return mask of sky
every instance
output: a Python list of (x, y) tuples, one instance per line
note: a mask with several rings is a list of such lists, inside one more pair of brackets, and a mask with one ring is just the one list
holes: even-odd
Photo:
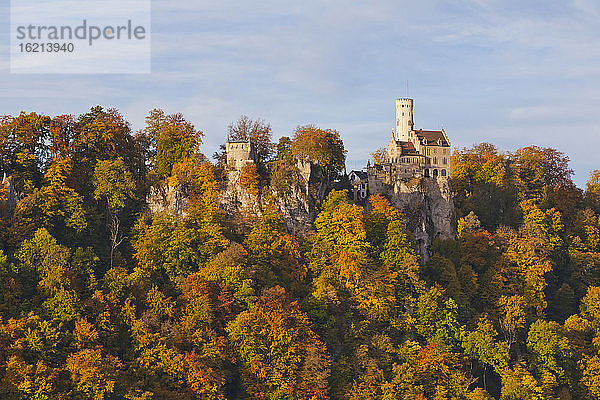
[(505, 152), (530, 145), (556, 148), (570, 156), (576, 184), (583, 188), (591, 170), (599, 169), (600, 125), (600, 3), (596, 0), (434, 0), (416, 1), (394, 0), (309, 0), (299, 1), (277, 0), (245, 1), (237, 0), (152, 0), (152, 55), (151, 74), (34, 74), (26, 75), (10, 74), (9, 53), (10, 2), (0, 0), (0, 114), (16, 115), (22, 111), (52, 115), (84, 113), (94, 105), (117, 108), (136, 130), (144, 127), (144, 118), (153, 107), (172, 113), (180, 112), (205, 134), (203, 152), (210, 156), (226, 138), (227, 125), (243, 115), (270, 121), (275, 137), (290, 136), (298, 125), (312, 124), (339, 130), (348, 151), (348, 169), (362, 168), (372, 151), (387, 145), (395, 122), (395, 98), (413, 97), (415, 128), (445, 129), (455, 148), (489, 141)]

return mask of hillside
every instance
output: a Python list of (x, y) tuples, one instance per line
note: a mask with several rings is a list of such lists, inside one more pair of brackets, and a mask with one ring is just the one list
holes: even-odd
[(232, 169), (224, 150), (209, 158), (201, 152), (204, 134), (180, 114), (168, 115), (157, 109), (149, 113), (144, 130), (133, 132), (118, 111), (95, 107), (81, 116), (45, 116), (34, 113), (3, 117), (0, 121), (0, 168), (6, 174), (0, 212), (0, 397), (12, 399), (487, 399), (600, 399), (600, 171), (593, 172), (584, 192), (572, 183), (568, 156), (554, 149), (532, 146), (505, 153), (488, 142), (453, 151), (451, 177), (408, 179), (360, 202), (354, 202), (344, 170), (346, 151), (339, 132), (310, 125), (299, 127), (273, 144), (270, 124), (243, 118), (229, 126), (229, 139), (255, 143), (255, 161)]

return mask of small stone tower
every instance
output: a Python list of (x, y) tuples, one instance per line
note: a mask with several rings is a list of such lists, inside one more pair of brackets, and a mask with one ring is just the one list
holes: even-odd
[(413, 99), (407, 98), (396, 99), (396, 129), (395, 140), (400, 141), (409, 141), (413, 130)]
[(255, 157), (254, 147), (249, 140), (232, 140), (234, 141), (228, 139), (226, 143), (227, 165), (235, 169), (241, 169), (245, 165), (254, 163)]

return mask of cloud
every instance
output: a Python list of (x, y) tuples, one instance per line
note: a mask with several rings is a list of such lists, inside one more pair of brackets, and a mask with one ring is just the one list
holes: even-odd
[[(0, 64), (0, 83), (3, 88), (0, 107), (6, 113), (23, 108), (53, 113), (79, 113), (96, 104), (118, 107), (136, 128), (143, 126), (143, 118), (151, 108), (160, 107), (171, 113), (180, 111), (206, 133), (205, 152), (210, 155), (223, 140), (227, 124), (244, 114), (269, 120), (277, 136), (290, 135), (298, 124), (313, 123), (340, 130), (349, 151), (349, 159), (365, 160), (371, 151), (387, 144), (394, 121), (394, 99), (406, 94), (406, 80), (415, 99), (415, 123), (421, 128), (437, 128), (443, 124), (456, 145), (469, 145), (475, 142), (493, 141), (506, 148), (529, 144), (552, 145), (568, 151), (577, 169), (596, 163), (586, 146), (577, 145), (565, 132), (577, 132), (577, 136), (598, 144), (597, 108), (599, 100), (600, 34), (598, 2), (590, 0), (554, 1), (489, 0), (410, 2), (387, 0), (357, 1), (327, 0), (246, 2), (233, 0), (178, 1), (154, 0), (152, 4), (152, 74), (146, 76), (102, 75), (50, 77), (45, 75), (23, 77), (7, 74), (6, 64)], [(577, 183), (583, 186), (586, 173), (576, 174)], [(0, 53), (7, 55), (8, 48), (0, 47)]]

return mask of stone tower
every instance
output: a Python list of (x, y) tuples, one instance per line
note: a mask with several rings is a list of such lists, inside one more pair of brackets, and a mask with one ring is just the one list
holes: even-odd
[(409, 141), (411, 136), (411, 132), (413, 129), (413, 99), (406, 98), (396, 99), (396, 129), (395, 140), (400, 141)]
[(226, 144), (227, 164), (235, 169), (241, 169), (245, 165), (254, 163), (255, 159), (255, 153), (253, 144), (248, 140), (235, 140), (231, 141), (228, 137)]

